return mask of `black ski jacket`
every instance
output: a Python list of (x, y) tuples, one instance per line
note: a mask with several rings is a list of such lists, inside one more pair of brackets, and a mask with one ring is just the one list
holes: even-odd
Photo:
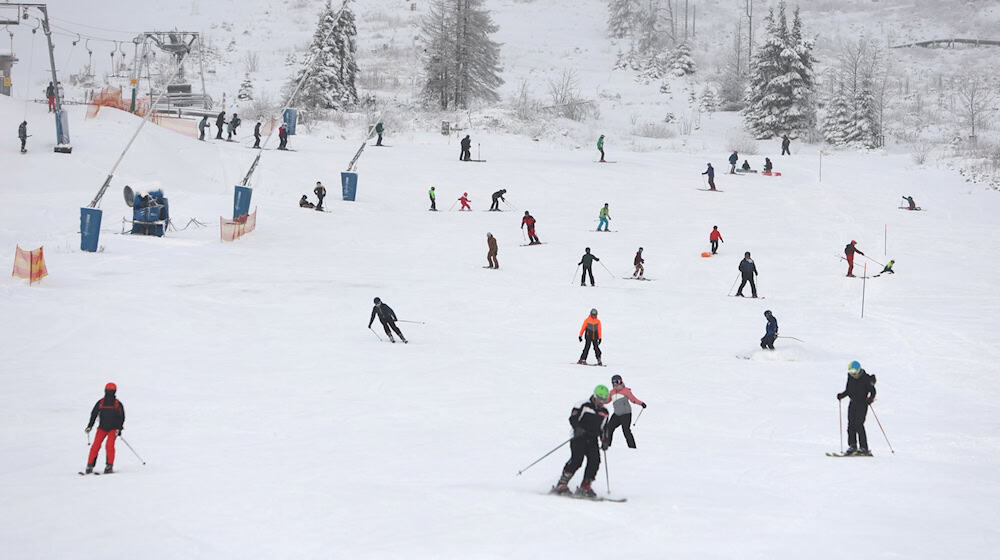
[(369, 324), (369, 329), (377, 314), (379, 318), (380, 322), (384, 324), (397, 321), (397, 318), (394, 312), (389, 306), (384, 303), (380, 303), (382, 304), (373, 306)]
[(217, 117), (216, 121), (216, 125), (218, 128), (222, 128), (223, 124), (225, 124), (225, 112), (220, 112), (220, 113)]
[(864, 402), (875, 397), (876, 393), (875, 385), (876, 381), (876, 376), (867, 374), (863, 368), (859, 375), (855, 378), (849, 375), (847, 381), (844, 392), (839, 395), (848, 397), (853, 401)]
[(599, 261), (600, 259), (595, 256), (591, 253), (585, 253), (581, 258), (579, 265), (583, 265), (584, 268), (592, 268), (592, 262), (595, 260)]
[(261, 135), (260, 134), (261, 123), (257, 122), (255, 126), (254, 131), (254, 138), (259, 139)]
[(506, 202), (502, 195), (506, 193), (506, 189), (501, 190), (493, 193), (492, 196), (492, 200), (495, 201), (498, 199), (503, 201)]
[(602, 405), (595, 405), (592, 398), (576, 405), (572, 410), (569, 418), (569, 422), (575, 431), (582, 429), (584, 433), (583, 437), (590, 439), (599, 437), (603, 430), (605, 422), (608, 416), (608, 410)]
[(98, 400), (94, 406), (91, 413), (89, 422), (87, 428), (92, 428), (98, 416), (100, 417), (99, 428), (107, 431), (123, 429), (123, 424), (125, 420), (125, 412), (122, 403), (114, 397), (114, 392), (106, 391), (106, 396)]
[(758, 273), (754, 262), (750, 259), (745, 258), (739, 264), (738, 268), (741, 273), (743, 278), (748, 279), (752, 279), (752, 277)]
[(19, 125), (18, 130), (18, 138), (21, 139), (26, 139), (27, 137), (26, 125), (23, 123)]
[(471, 139), (467, 137), (461, 141), (461, 147), (463, 150), (467, 150), (471, 148)]

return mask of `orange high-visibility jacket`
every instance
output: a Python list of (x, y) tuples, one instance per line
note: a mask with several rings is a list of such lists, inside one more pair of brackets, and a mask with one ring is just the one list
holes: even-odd
[(589, 338), (590, 337), (599, 339), (602, 338), (601, 323), (599, 319), (588, 315), (588, 316), (583, 323), (580, 331), (579, 336), (584, 336), (585, 332)]

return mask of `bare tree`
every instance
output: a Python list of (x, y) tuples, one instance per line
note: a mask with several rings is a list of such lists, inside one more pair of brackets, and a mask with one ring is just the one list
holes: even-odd
[(958, 79), (956, 90), (958, 101), (956, 111), (970, 131), (970, 140), (974, 146), (977, 141), (977, 130), (993, 110), (992, 104), (996, 96), (995, 92), (991, 89), (984, 79), (977, 74), (969, 73)]

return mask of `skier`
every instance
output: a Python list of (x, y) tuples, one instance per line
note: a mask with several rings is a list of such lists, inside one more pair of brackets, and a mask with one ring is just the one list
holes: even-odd
[(468, 193), (463, 191), (463, 195), (458, 199), (461, 203), (460, 211), (467, 210), (472, 211), (471, 207), (469, 203), (471, 201), (468, 197)]
[(853, 240), (845, 247), (844, 253), (845, 251), (846, 258), (848, 265), (847, 277), (856, 277), (853, 275), (854, 255), (856, 253), (863, 255), (865, 254), (855, 247), (857, 241)]
[(466, 135), (461, 141), (461, 148), (460, 161), (471, 161), (471, 139), (469, 135)]
[(642, 278), (644, 273), (644, 260), (642, 254), (643, 248), (639, 247), (637, 252), (634, 258), (634, 262), (635, 270), (633, 274), (633, 278)]
[(279, 128), (279, 143), (278, 150), (287, 150), (288, 133), (286, 125), (283, 123)]
[(382, 139), (384, 128), (383, 124), (380, 120), (375, 127), (375, 132), (377, 135), (377, 139), (376, 146), (382, 146)]
[(711, 163), (707, 163), (707, 170), (701, 174), (703, 175), (707, 175), (709, 187), (713, 191), (717, 190), (714, 181), (715, 172), (713, 167)]
[(781, 146), (782, 150), (781, 155), (791, 155), (789, 148), (790, 144), (790, 140), (787, 134), (782, 136), (782, 141)]
[(601, 323), (598, 317), (598, 312), (596, 308), (592, 308), (588, 316), (584, 321), (577, 339), (582, 342), (586, 339), (584, 348), (579, 359), (578, 364), (586, 364), (591, 345), (593, 345), (595, 356), (597, 359), (597, 365), (603, 365), (601, 358), (602, 353), (600, 349), (600, 344), (602, 340), (602, 332)]
[(713, 230), (710, 232), (710, 236), (711, 252), (713, 255), (717, 254), (718, 247), (720, 242), (724, 242), (721, 233), (718, 229), (718, 226), (713, 226)]
[(529, 211), (525, 211), (521, 226), (522, 230), (527, 225), (527, 233), (530, 245), (539, 244), (541, 243), (536, 234), (535, 233), (535, 227), (536, 219), (530, 215)]
[(259, 120), (255, 125), (253, 134), (255, 141), (253, 148), (258, 150), (260, 147), (261, 133), (260, 129), (261, 129), (262, 124)]
[(489, 210), (492, 211), (501, 211), (499, 204), (500, 201), (506, 202), (503, 196), (506, 192), (506, 189), (502, 189), (497, 191), (492, 194), (492, 204)]
[(227, 141), (232, 141), (232, 136), (237, 133), (237, 129), (241, 122), (236, 113), (234, 113), (228, 124), (227, 133)]
[(912, 196), (903, 196), (902, 198), (907, 201), (908, 205), (908, 210), (916, 210), (918, 209)]
[(887, 264), (884, 267), (881, 272), (875, 275), (876, 277), (886, 273), (894, 274), (894, 272), (892, 268), (895, 262), (894, 260), (889, 260)]
[(757, 291), (755, 285), (754, 276), (758, 274), (754, 261), (751, 259), (750, 252), (746, 251), (744, 259), (739, 264), (738, 268), (741, 274), (742, 281), (738, 290), (735, 296), (744, 297), (742, 291), (745, 285), (749, 282), (751, 287), (753, 298), (757, 298)]
[(585, 253), (581, 258), (581, 262), (577, 266), (582, 265), (581, 286), (585, 286), (585, 280), (588, 274), (589, 274), (591, 286), (595, 285), (594, 277), (592, 271), (592, 264), (594, 260), (599, 261), (600, 259), (593, 255), (590, 248), (586, 246)]
[(52, 82), (49, 82), (45, 92), (48, 102), (48, 112), (55, 112), (55, 88)]
[(587, 462), (582, 482), (576, 492), (578, 496), (592, 498), (597, 497), (591, 485), (600, 467), (600, 452), (598, 440), (602, 433), (607, 420), (608, 412), (604, 405), (609, 399), (609, 389), (603, 385), (598, 385), (589, 398), (573, 407), (568, 421), (573, 429), (573, 436), (570, 442), (571, 457), (565, 464), (560, 478), (551, 491), (556, 494), (568, 494), (570, 490), (568, 484), (575, 473), (582, 465), (585, 457)]
[(613, 403), (613, 413), (606, 426), (604, 439), (602, 443), (602, 449), (606, 450), (611, 446), (615, 429), (620, 425), (628, 447), (635, 450), (636, 446), (630, 427), (631, 423), (631, 406), (630, 402), (639, 405), (643, 408), (647, 406), (644, 402), (635, 397), (630, 388), (625, 385), (620, 375), (614, 375), (611, 380), (612, 386), (609, 396)]
[(18, 128), (18, 137), (21, 143), (20, 150), (21, 153), (26, 153), (26, 140), (28, 136), (27, 131), (27, 124), (26, 120), (21, 122)]
[(432, 211), (437, 211), (436, 206), (436, 198), (435, 187), (431, 186), (428, 192), (430, 200), (431, 206), (429, 210)]
[(735, 149), (728, 159), (728, 160), (731, 165), (731, 169), (730, 174), (736, 174), (736, 166), (738, 162), (738, 153)]
[(498, 250), (497, 246), (497, 242), (494, 236), (489, 231), (487, 234), (488, 252), (487, 256), (489, 268), (498, 270), (499, 266), (497, 259)]
[(323, 210), (323, 200), (326, 195), (326, 191), (325, 187), (321, 184), (318, 180), (314, 189), (314, 193), (318, 198), (318, 202), (315, 208), (321, 211)]
[(225, 119), (225, 111), (221, 111), (217, 116), (216, 121), (217, 130), (217, 134), (216, 139), (222, 139), (223, 130), (223, 126), (226, 124)]
[(608, 226), (610, 218), (609, 211), (609, 204), (605, 203), (603, 207), (600, 211), (599, 218), (599, 223), (597, 231), (602, 231), (601, 229), (602, 225), (604, 227), (604, 231), (608, 231)]
[(379, 297), (374, 297), (374, 305), (368, 326), (369, 330), (377, 314), (386, 334), (392, 343), (395, 343), (390, 327), (395, 332), (404, 343), (408, 342), (403, 335), (396, 324), (397, 318), (393, 310), (387, 305), (382, 303)]
[(604, 141), (605, 137), (602, 133), (599, 138), (597, 142), (597, 148), (600, 152), (601, 156), (600, 162), (605, 162)]
[(766, 157), (765, 162), (763, 168), (764, 173), (771, 173), (773, 169), (773, 165), (770, 159)]
[(204, 115), (198, 125), (198, 129), (200, 134), (199, 136), (199, 140), (204, 141), (205, 137), (205, 130), (208, 126), (208, 115)]
[(93, 472), (102, 442), (107, 441), (105, 447), (106, 461), (105, 474), (112, 473), (115, 456), (115, 440), (122, 432), (125, 419), (125, 413), (123, 405), (116, 397), (116, 385), (112, 381), (106, 384), (104, 397), (96, 402), (91, 412), (90, 419), (85, 431), (88, 435), (99, 415), (100, 419), (97, 432), (89, 452), (86, 473), (89, 474)]
[(299, 202), (300, 207), (303, 208), (308, 208), (312, 209), (315, 208), (315, 205), (309, 201), (308, 202), (307, 195), (303, 194)]
[(849, 376), (844, 391), (837, 394), (837, 399), (841, 400), (845, 397), (850, 397), (850, 403), (848, 409), (848, 425), (847, 429), (849, 446), (844, 455), (863, 455), (870, 456), (864, 424), (868, 407), (875, 400), (876, 392), (875, 385), (877, 380), (875, 376), (866, 373), (858, 361), (851, 361), (848, 371)]
[(778, 324), (776, 319), (770, 310), (765, 310), (764, 315), (767, 321), (765, 334), (760, 341), (760, 345), (762, 349), (774, 350), (774, 342), (777, 337), (778, 329)]

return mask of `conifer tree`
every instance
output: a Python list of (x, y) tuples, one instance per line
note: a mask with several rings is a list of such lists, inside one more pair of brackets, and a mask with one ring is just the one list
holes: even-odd
[(297, 104), (304, 107), (340, 110), (357, 103), (358, 99), (355, 83), (357, 68), (355, 60), (357, 31), (354, 22), (354, 17), (349, 4), (350, 0), (345, 0), (341, 9), (335, 10), (331, 4), (331, 0), (327, 0), (314, 33), (307, 60), (312, 62), (311, 67), (305, 66), (298, 71), (291, 83), (291, 88), (307, 75), (297, 99)]
[(246, 101), (253, 100), (253, 85), (250, 79), (249, 74), (246, 74), (244, 79), (241, 84), (240, 88), (237, 94), (237, 99), (242, 101)]
[(609, 5), (608, 32), (609, 37), (617, 39), (625, 38), (631, 35), (642, 12), (641, 8), (636, 0), (610, 0)]
[(696, 70), (696, 66), (691, 54), (690, 48), (686, 43), (682, 43), (674, 49), (672, 56), (672, 62), (671, 66), (673, 74), (678, 77), (682, 77), (690, 74), (694, 74)]
[(444, 110), (450, 107), (467, 108), (470, 102), (477, 99), (493, 102), (500, 100), (496, 90), (504, 82), (500, 77), (499, 55), (500, 45), (489, 38), (498, 30), (489, 13), (483, 6), (483, 0), (434, 0), (429, 13), (422, 23), (425, 74), (424, 97)]
[(841, 81), (828, 106), (822, 129), (825, 141), (833, 145), (843, 145), (854, 133), (852, 118), (852, 104), (848, 98), (850, 93)]

